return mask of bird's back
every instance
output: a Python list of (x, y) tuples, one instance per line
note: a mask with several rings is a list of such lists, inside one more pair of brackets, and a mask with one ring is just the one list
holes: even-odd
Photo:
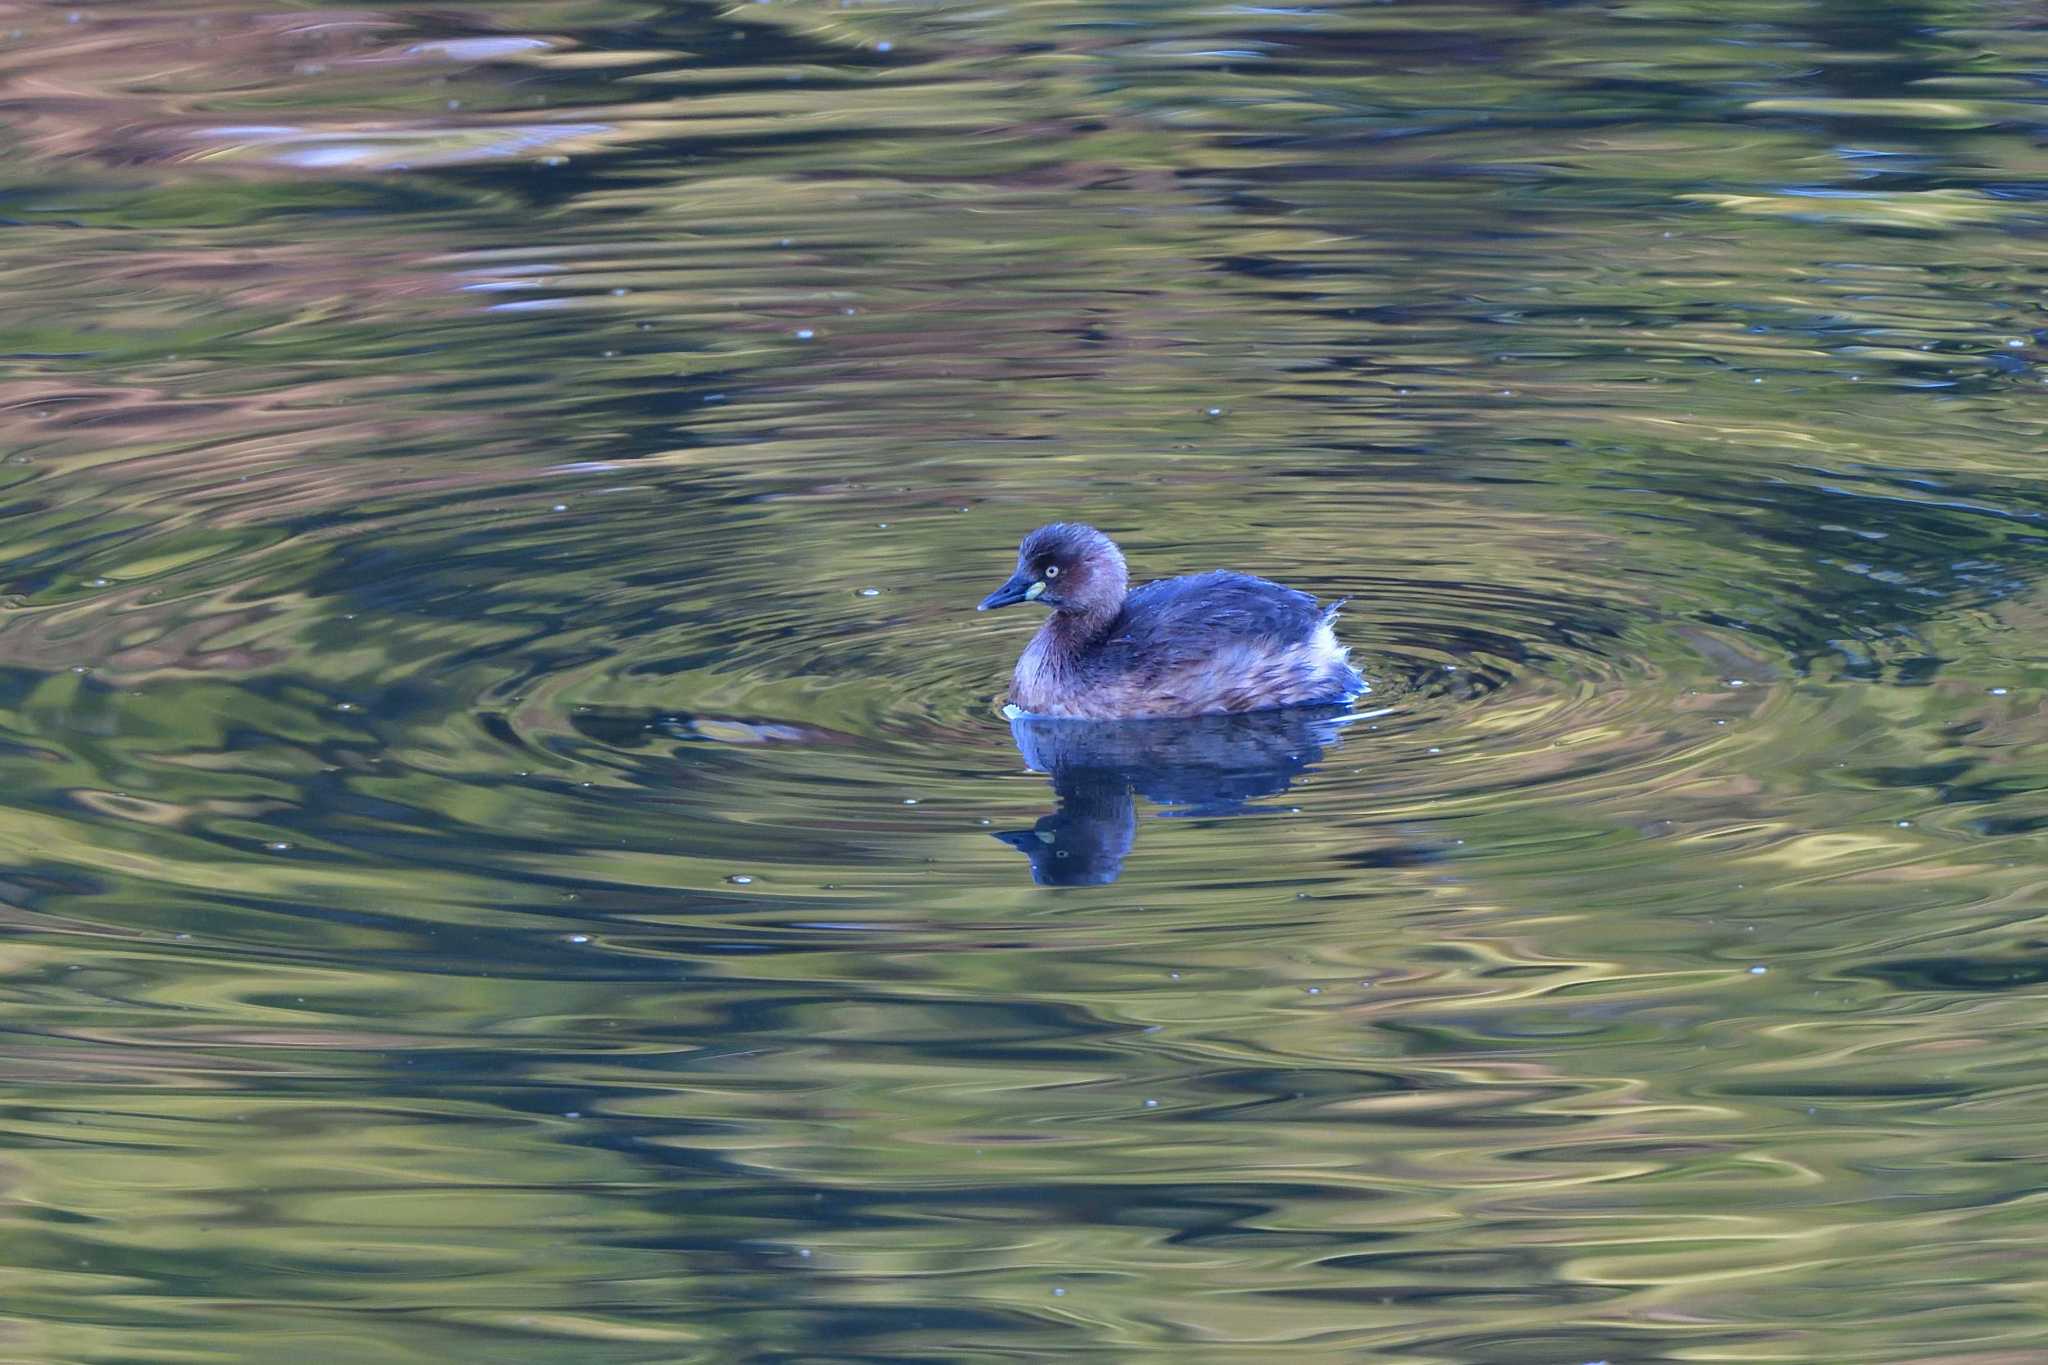
[(1301, 643), (1309, 640), (1326, 615), (1312, 595), (1248, 574), (1225, 570), (1154, 581), (1129, 592), (1122, 610), (1105, 637), (1105, 645), (1127, 645), (1136, 656), (1162, 663), (1179, 663), (1214, 653), (1219, 648), (1246, 642)]
[(1082, 651), (1059, 710), (1069, 715), (1158, 716), (1235, 712), (1348, 699), (1364, 687), (1330, 628), (1331, 614), (1309, 594), (1247, 574), (1219, 571), (1152, 582), (1129, 593), (1122, 610), (1099, 641)]

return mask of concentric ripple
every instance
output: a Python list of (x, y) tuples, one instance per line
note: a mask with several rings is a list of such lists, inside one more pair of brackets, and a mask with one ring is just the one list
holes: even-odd
[[(974, 7), (547, 0), (413, 10), (145, 1), (0, 7), (5, 358), (0, 379), (0, 1138), (8, 1358), (585, 1362), (982, 1359), (1556, 1361), (2043, 1359), (2037, 1242), (2047, 631), (2037, 29), (2023, 5), (1137, 5)], [(1109, 726), (1006, 719), (999, 698), (1030, 618), (973, 612), (1030, 527), (1058, 517), (1111, 530), (1141, 578), (1235, 566), (1346, 601), (1339, 628), (1374, 687), (1355, 709)]]

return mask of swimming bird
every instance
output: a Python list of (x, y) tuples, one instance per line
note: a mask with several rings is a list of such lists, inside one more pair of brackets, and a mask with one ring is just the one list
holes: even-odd
[(1009, 701), (1029, 714), (1100, 719), (1194, 716), (1346, 701), (1368, 689), (1331, 628), (1339, 603), (1324, 608), (1309, 594), (1248, 574), (1220, 571), (1161, 580), (1130, 591), (1124, 555), (1105, 533), (1080, 523), (1054, 523), (1024, 537), (1013, 576), (979, 604), (979, 611), (1032, 601), (1053, 611), (1016, 662)]

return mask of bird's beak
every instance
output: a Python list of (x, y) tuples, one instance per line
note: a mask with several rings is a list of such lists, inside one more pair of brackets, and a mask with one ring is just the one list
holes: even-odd
[(1032, 578), (1027, 571), (1020, 569), (1001, 586), (982, 601), (976, 610), (984, 611), (1018, 603), (1037, 599), (1045, 592), (1046, 586), (1043, 581)]

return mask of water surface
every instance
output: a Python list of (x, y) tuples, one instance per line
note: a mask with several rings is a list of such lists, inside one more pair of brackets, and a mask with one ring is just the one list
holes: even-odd
[[(20, 1), (0, 6), (0, 670), (2, 1354), (25, 1360), (1022, 1360), (1079, 1350), (1114, 1360), (2010, 1362), (2048, 1353), (2041, 1309), (2048, 789), (2043, 380), (2048, 26), (2024, 3), (825, 4), (560, 0), (429, 7)], [(972, 612), (1030, 526), (1058, 516), (1111, 529), (1141, 577), (1234, 566), (1349, 599), (1342, 632), (1376, 685), (1368, 713), (1157, 741), (1032, 739), (997, 710), (1024, 622)]]

